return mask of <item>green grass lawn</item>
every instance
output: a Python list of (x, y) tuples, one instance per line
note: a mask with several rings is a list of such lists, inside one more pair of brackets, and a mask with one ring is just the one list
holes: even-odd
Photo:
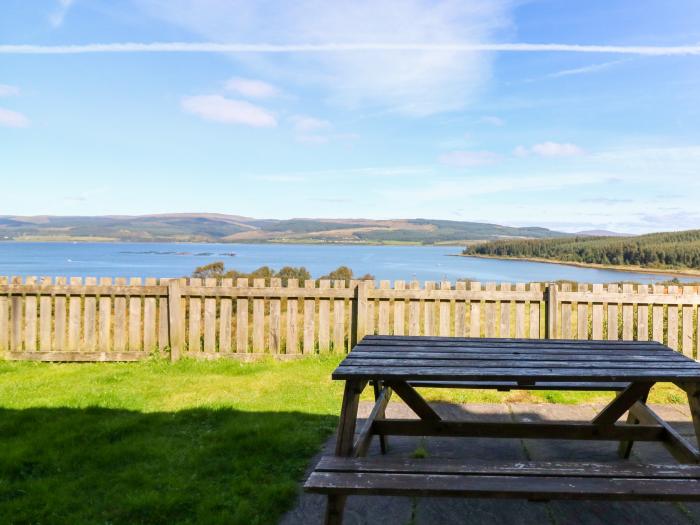
[[(261, 524), (274, 523), (293, 502), (307, 463), (335, 428), (343, 387), (329, 378), (340, 357), (312, 358), (288, 362), (239, 363), (234, 361), (200, 362), (185, 360), (175, 363), (157, 360), (126, 364), (59, 364), (0, 362), (0, 523), (112, 523), (220, 523)], [(427, 399), (464, 402), (532, 401), (573, 403), (608, 400), (610, 394), (462, 391), (427, 390)], [(669, 387), (655, 388), (652, 402), (686, 402), (679, 392)]]

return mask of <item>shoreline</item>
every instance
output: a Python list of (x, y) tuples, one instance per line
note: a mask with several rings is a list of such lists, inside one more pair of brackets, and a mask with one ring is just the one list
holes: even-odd
[(483, 255), (469, 254), (457, 254), (454, 256), (513, 261), (519, 261), (543, 263), (594, 269), (631, 273), (655, 274), (682, 277), (698, 277), (700, 280), (700, 270), (694, 270), (690, 269), (686, 270), (656, 268), (652, 268), (636, 266), (608, 265), (593, 263), (584, 263), (572, 261), (562, 261), (539, 258), (517, 257)]

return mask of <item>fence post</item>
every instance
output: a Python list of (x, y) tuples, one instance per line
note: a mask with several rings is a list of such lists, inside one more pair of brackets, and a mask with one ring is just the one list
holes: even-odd
[(180, 359), (182, 347), (182, 343), (184, 338), (184, 318), (182, 310), (181, 293), (181, 283), (179, 279), (173, 279), (168, 282), (168, 306), (169, 336), (171, 357), (171, 361), (176, 361)]
[(366, 335), (366, 320), (367, 298), (367, 283), (364, 281), (359, 281), (355, 289), (355, 299), (353, 303), (351, 321), (351, 349)]
[(549, 283), (547, 286), (545, 296), (545, 313), (546, 317), (545, 332), (545, 339), (557, 339), (558, 319), (558, 310), (557, 283)]

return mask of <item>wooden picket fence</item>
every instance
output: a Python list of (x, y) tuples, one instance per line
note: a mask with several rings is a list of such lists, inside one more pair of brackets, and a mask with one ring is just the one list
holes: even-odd
[(595, 285), (425, 282), (383, 281), (306, 281), (302, 286), (293, 278), (283, 284), (280, 279), (228, 280), (171, 279), (75, 278), (0, 277), (0, 352), (6, 359), (52, 361), (130, 361), (143, 359), (158, 351), (176, 360), (183, 356), (202, 358), (230, 357), (248, 359), (268, 354), (283, 358), (309, 354), (347, 351), (366, 334), (432, 335), (444, 336), (588, 339), (658, 340), (695, 359), (699, 355), (698, 318), (700, 291), (695, 286)]

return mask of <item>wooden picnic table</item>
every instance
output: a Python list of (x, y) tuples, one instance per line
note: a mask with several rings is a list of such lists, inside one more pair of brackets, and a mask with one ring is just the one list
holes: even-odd
[[(305, 484), (306, 490), (328, 494), (326, 523), (341, 523), (345, 497), (349, 494), (386, 494), (497, 497), (615, 499), (700, 500), (700, 452), (646, 404), (649, 391), (656, 382), (673, 382), (687, 393), (696, 435), (700, 439), (700, 364), (659, 343), (646, 341), (535, 340), (396, 336), (366, 336), (352, 350), (332, 374), (333, 379), (345, 381), (345, 385), (334, 457), (323, 458)], [(626, 466), (626, 470), (615, 464), (522, 463), (514, 464), (471, 462), (364, 458), (374, 435), (379, 436), (382, 453), (386, 447), (386, 435), (609, 440), (619, 442), (619, 455), (628, 459), (633, 441), (660, 441), (682, 465)], [(589, 422), (501, 422), (444, 420), (424, 399), (417, 389), (424, 386), (460, 388), (595, 390), (616, 390), (619, 394)], [(419, 417), (414, 420), (385, 418), (385, 411), (393, 391)], [(375, 405), (357, 433), (359, 396), (369, 383), (374, 388)], [(617, 423), (627, 411), (627, 422)]]

